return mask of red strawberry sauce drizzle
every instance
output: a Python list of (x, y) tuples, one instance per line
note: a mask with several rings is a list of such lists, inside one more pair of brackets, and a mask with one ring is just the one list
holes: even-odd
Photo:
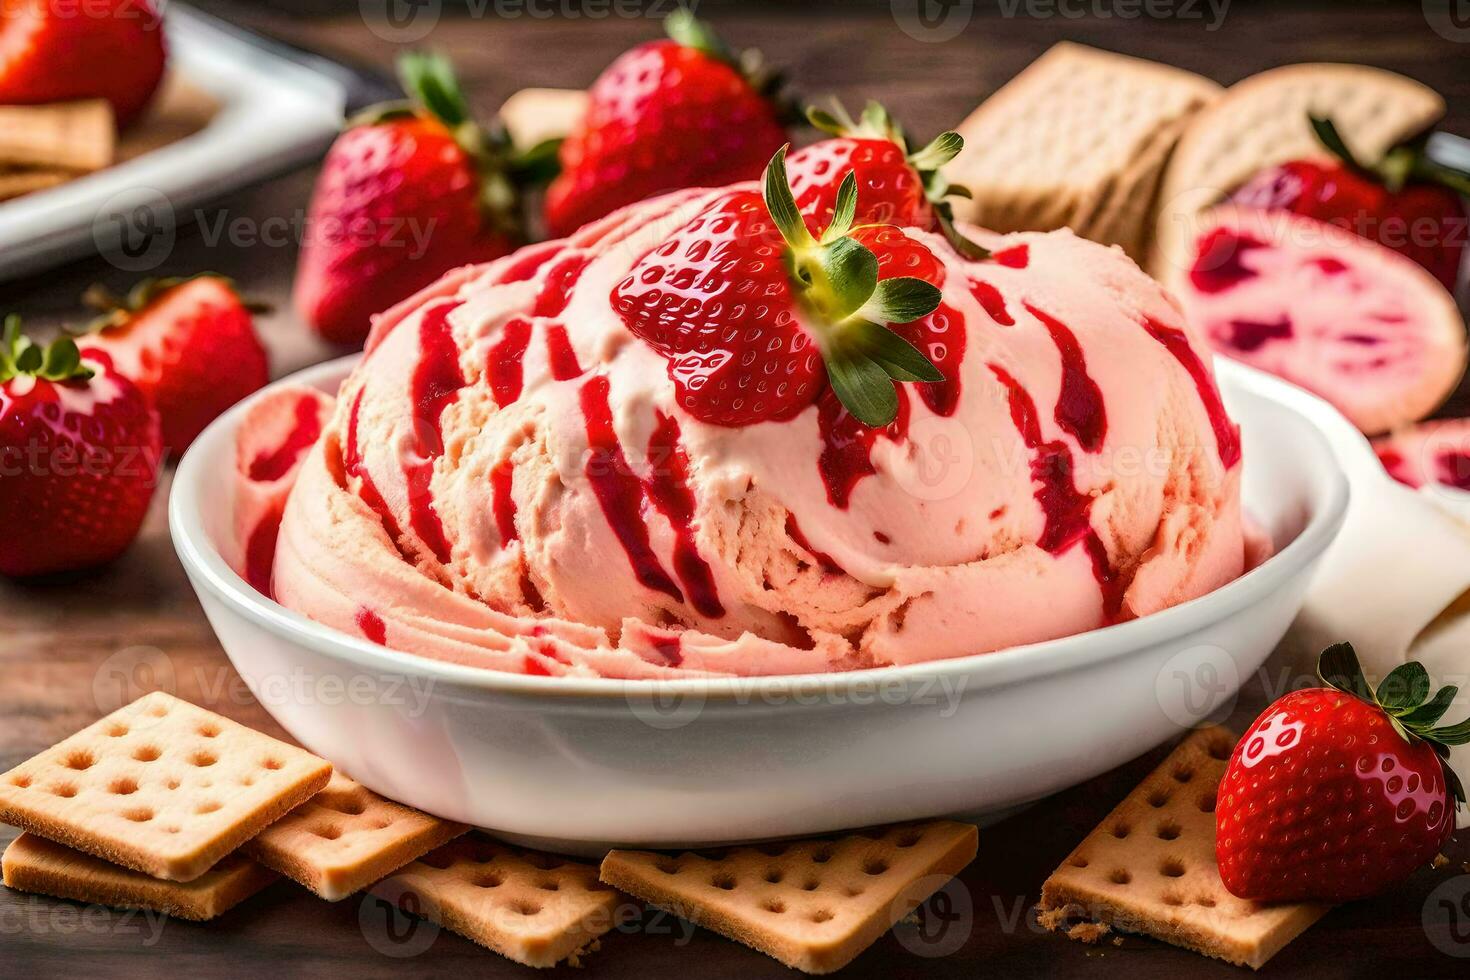
[(499, 276), (498, 283), (510, 283), (526, 281), (532, 278), (549, 262), (556, 258), (567, 246), (564, 242), (558, 240), (524, 248), (518, 254), (517, 258), (506, 266)]
[(245, 576), (248, 583), (267, 598), (274, 600), (273, 583), (273, 566), (283, 513), (281, 507), (276, 507), (263, 516), (247, 539), (245, 555)]
[(1249, 251), (1265, 247), (1265, 243), (1224, 227), (1217, 227), (1208, 233), (1198, 245), (1198, 257), (1189, 274), (1191, 282), (1201, 293), (1213, 294), (1232, 288), (1245, 281), (1256, 277), (1258, 273), (1244, 266), (1240, 259)]
[(379, 517), (387, 533), (406, 560), (412, 563), (412, 559), (403, 551), (400, 541), (402, 532), (394, 516), (363, 463), (358, 440), (359, 426), (359, 415), (366, 387), (359, 389), (350, 411), (343, 457), (344, 470), (350, 476), (360, 480), (359, 496)]
[(650, 644), (653, 652), (663, 660), (665, 666), (671, 667), (679, 667), (683, 664), (682, 647), (682, 638), (677, 634), (650, 636)]
[(1029, 245), (1021, 244), (995, 253), (991, 257), (993, 261), (1002, 266), (1017, 269), (1025, 269), (1029, 264)]
[(486, 370), (492, 394), (498, 407), (504, 408), (515, 402), (521, 394), (523, 383), (523, 357), (530, 340), (532, 325), (526, 318), (516, 317), (507, 322), (503, 328), (501, 337), (488, 351)]
[(355, 621), (359, 629), (368, 640), (381, 645), (386, 643), (386, 627), (384, 621), (377, 613), (366, 607), (359, 607), (355, 616)]
[(792, 541), (812, 555), (826, 572), (843, 573), (843, 569), (827, 554), (814, 548), (801, 530), (794, 515), (788, 512), (785, 524), (785, 530)]
[(566, 329), (562, 324), (553, 323), (546, 326), (546, 339), (548, 358), (553, 378), (559, 381), (569, 380), (582, 375), (582, 369), (571, 346)]
[(502, 548), (518, 538), (515, 523), (516, 508), (512, 494), (514, 466), (509, 458), (497, 464), (491, 471), (492, 504), (494, 517)]
[(535, 301), (532, 312), (534, 316), (551, 317), (560, 315), (569, 303), (573, 287), (590, 260), (590, 256), (585, 253), (576, 253), (561, 259), (546, 272), (546, 278)]
[(609, 383), (606, 376), (599, 375), (588, 380), (580, 389), (580, 400), (588, 437), (589, 451), (585, 472), (607, 521), (623, 548), (638, 581), (651, 590), (661, 592), (682, 603), (685, 597), (662, 566), (650, 544), (648, 529), (642, 518), (645, 495), (643, 483), (629, 467), (614, 428), (609, 401)]
[(819, 456), (818, 464), (830, 504), (840, 509), (848, 508), (853, 489), (862, 478), (877, 473), (871, 459), (871, 449), (880, 435), (894, 442), (902, 441), (907, 432), (910, 410), (905, 388), (897, 387), (898, 415), (890, 425), (881, 429), (870, 428), (851, 416), (829, 388), (818, 400), (818, 421), (823, 447)]
[(1061, 386), (1055, 410), (1055, 418), (1058, 424), (1075, 438), (1084, 450), (1094, 453), (1100, 450), (1107, 430), (1106, 412), (1100, 389), (1087, 372), (1085, 360), (1081, 347), (1072, 331), (1057, 319), (1027, 303), (1025, 308), (1048, 329), (1058, 349), (1062, 364)]
[(1080, 542), (1090, 558), (1094, 575), (1103, 594), (1105, 616), (1110, 622), (1118, 618), (1126, 585), (1121, 576), (1110, 566), (1105, 547), (1090, 523), (1092, 497), (1077, 490), (1072, 477), (1074, 465), (1071, 450), (1063, 440), (1043, 442), (1037, 409), (1030, 395), (1010, 373), (992, 362), (989, 368), (1007, 390), (1012, 419), (1025, 444), (1035, 453), (1031, 465), (1032, 480), (1037, 484), (1034, 495), (1044, 514), (1045, 525), (1037, 546), (1054, 555), (1061, 555)]
[(1205, 364), (1189, 343), (1188, 337), (1182, 330), (1161, 324), (1151, 319), (1144, 319), (1144, 328), (1175, 357), (1193, 379), (1215, 435), (1219, 457), (1223, 466), (1228, 469), (1237, 464), (1241, 457), (1240, 429), (1231, 421), (1225, 409), (1218, 390)]
[(969, 280), (969, 285), (972, 295), (990, 317), (998, 324), (1005, 326), (1013, 326), (1015, 321), (1007, 309), (1003, 297), (997, 288), (991, 284), (982, 280)]
[(274, 451), (260, 453), (250, 464), (248, 474), (250, 480), (258, 482), (274, 482), (284, 477), (296, 463), (303, 452), (316, 442), (321, 432), (321, 417), (317, 401), (303, 396), (296, 404), (294, 425), (287, 437)]
[(670, 523), (675, 533), (674, 566), (691, 604), (702, 615), (712, 618), (724, 617), (725, 610), (719, 599), (710, 567), (698, 553), (693, 534), (695, 500), (688, 481), (689, 460), (679, 441), (679, 427), (675, 417), (658, 412), (656, 426), (650, 437), (648, 451), (651, 473), (645, 484), (649, 498)]
[(407, 484), (410, 524), (438, 560), (447, 565), (452, 554), (441, 520), (433, 507), (430, 485), (433, 472), (433, 460), (443, 453), (442, 414), (466, 383), (459, 366), (459, 351), (447, 316), (460, 304), (453, 301), (433, 306), (423, 315), (420, 326), (420, 356), (410, 383), (410, 391), (414, 409), (417, 460), (405, 461), (404, 472)]

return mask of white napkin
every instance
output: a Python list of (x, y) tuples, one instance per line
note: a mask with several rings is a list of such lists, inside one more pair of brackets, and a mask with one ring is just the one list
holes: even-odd
[[(1294, 670), (1314, 671), (1316, 653), (1331, 643), (1347, 640), (1355, 646), (1369, 681), (1376, 684), (1396, 666), (1411, 659), (1423, 663), (1437, 688), (1451, 683), (1461, 689), (1442, 724), (1456, 723), (1470, 713), (1470, 524), (1465, 519), (1470, 510), (1453, 492), (1432, 488), (1416, 492), (1388, 477), (1365, 438), (1339, 415), (1323, 412), (1317, 417), (1349, 478), (1351, 499), (1344, 527), (1324, 559), (1283, 650), (1293, 652)], [(1453, 749), (1450, 762), (1464, 784), (1470, 787), (1470, 745)], [(1470, 827), (1470, 809), (1459, 809), (1456, 826)]]

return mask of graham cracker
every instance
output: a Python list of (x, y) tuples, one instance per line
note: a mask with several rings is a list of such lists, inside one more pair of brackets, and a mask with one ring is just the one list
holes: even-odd
[(972, 201), (955, 200), (956, 218), (999, 232), (1054, 229), (1069, 225), (1083, 234), (1107, 214), (1109, 235), (1119, 241), (1137, 241), (1141, 236), (1140, 228), (1119, 226), (1120, 217), (1134, 213), (1125, 206), (1138, 193), (1149, 197), (1171, 149), (1180, 123), (1216, 98), (1222, 89), (1214, 82), (1179, 69), (1066, 42), (1054, 46), (979, 106), (958, 128), (966, 147), (945, 170), (949, 179), (972, 190)]
[(1329, 116), (1348, 145), (1361, 160), (1376, 161), (1389, 149), (1430, 129), (1444, 114), (1445, 101), (1430, 88), (1397, 73), (1360, 65), (1312, 63), (1280, 67), (1250, 77), (1229, 88), (1224, 95), (1189, 121), (1164, 174), (1148, 267), (1162, 282), (1182, 271), (1186, 252), (1194, 240), (1194, 215), (1213, 205), (1260, 171), (1288, 160), (1331, 158), (1312, 133), (1307, 115)]
[(213, 919), (278, 879), (274, 873), (238, 854), (228, 855), (206, 873), (188, 883), (165, 881), (128, 869), (122, 868), (30, 833), (23, 833), (10, 844), (3, 856), (3, 881), (11, 889), (118, 908), (152, 909), (179, 918), (201, 921)]
[(359, 891), (470, 829), (467, 825), (445, 821), (384, 798), (339, 773), (334, 773), (326, 788), (246, 843), (242, 852), (297, 882), (327, 901), (338, 901)]
[(1221, 727), (1207, 727), (1192, 733), (1082, 841), (1043, 885), (1039, 911), (1042, 924), (1054, 930), (1068, 928), (1072, 937), (1095, 942), (1109, 927), (1149, 935), (1172, 944), (1239, 965), (1257, 968), (1328, 911), (1326, 906), (1302, 904), (1266, 905), (1234, 897), (1221, 882), (1215, 856), (1215, 798), (1236, 736)]
[(550, 855), (513, 848), (472, 833), (445, 844), (372, 888), (370, 892), (410, 914), (422, 916), (510, 959), (531, 967), (549, 967), (578, 952), (617, 924), (615, 920), (616, 893), (598, 882), (596, 868)]
[(52, 170), (18, 170), (10, 171), (0, 170), (0, 202), (11, 200), (36, 192), (59, 186), (73, 179), (76, 175), (72, 173)]
[(16, 167), (79, 172), (92, 172), (111, 165), (115, 152), (116, 131), (112, 109), (107, 100), (96, 99), (73, 102), (38, 105), (0, 105), (0, 167)]
[(0, 821), (157, 878), (183, 882), (196, 880), (226, 855), (324, 787), (332, 774), (329, 762), (163, 692), (153, 692), (116, 711), (0, 777)]
[(675, 856), (633, 851), (611, 851), (602, 863), (600, 876), (607, 884), (760, 951), (793, 968), (812, 974), (830, 973), (846, 965), (941, 887), (976, 857), (977, 831), (973, 825), (937, 820), (930, 823), (892, 827), (835, 839), (737, 848), (713, 858), (690, 852)]
[(587, 110), (589, 96), (582, 90), (544, 88), (526, 88), (518, 91), (505, 100), (499, 111), (499, 118), (511, 137), (513, 145), (520, 149), (528, 149), (548, 139), (563, 138), (579, 125)]

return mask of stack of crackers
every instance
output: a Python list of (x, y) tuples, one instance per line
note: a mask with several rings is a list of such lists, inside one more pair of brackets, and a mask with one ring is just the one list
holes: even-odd
[(112, 165), (116, 154), (116, 133), (111, 105), (103, 99), (30, 106), (0, 106), (0, 202), (50, 188)]
[(0, 776), (0, 820), (23, 830), (3, 854), (3, 882), (12, 889), (125, 908), (145, 908), (200, 922), (217, 917), (285, 875), (329, 902), (365, 891), (403, 912), (429, 919), (519, 963), (542, 968), (576, 957), (620, 922), (618, 888), (811, 973), (841, 968), (909, 914), (976, 856), (976, 831), (973, 825), (939, 821), (804, 843), (680, 857), (614, 850), (599, 868), (547, 854), (515, 848), (374, 794), (318, 757), (164, 693), (147, 695)]

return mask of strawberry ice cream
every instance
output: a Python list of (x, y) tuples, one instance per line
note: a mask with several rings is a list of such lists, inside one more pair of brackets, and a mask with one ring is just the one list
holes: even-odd
[[(710, 305), (677, 263), (695, 256), (719, 271), (722, 252), (690, 238), (694, 227), (722, 228), (750, 184), (722, 190), (680, 192), (620, 211), (565, 240), (533, 246), (488, 265), (462, 269), (378, 318), (363, 361), (344, 384), (320, 439), (278, 458), (261, 444), (242, 456), (241, 484), (253, 483), (246, 456), (276, 459), (262, 474), (277, 494), (289, 467), (295, 481), (284, 506), (271, 574), (251, 576), (280, 603), (327, 625), (406, 652), (504, 671), (636, 678), (838, 671), (955, 657), (1073, 634), (1154, 612), (1213, 590), (1243, 572), (1239, 433), (1221, 405), (1206, 350), (1169, 297), (1122, 253), (1058, 232), (996, 238), (992, 259), (965, 260), (942, 236), (913, 228), (866, 233), (883, 261), (928, 267), (939, 308), (901, 330), (939, 368), (944, 380), (896, 384), (897, 414), (886, 427), (866, 427), (842, 409), (797, 327), (752, 349), (672, 351)], [(787, 342), (768, 379), (719, 371), (766, 358)], [(725, 396), (720, 425), (690, 407)], [(682, 284), (690, 306), (645, 291)], [(271, 440), (289, 441), (294, 429), (278, 419)], [(773, 303), (769, 291), (741, 294), (740, 302)], [(662, 323), (671, 337), (647, 339)]]

